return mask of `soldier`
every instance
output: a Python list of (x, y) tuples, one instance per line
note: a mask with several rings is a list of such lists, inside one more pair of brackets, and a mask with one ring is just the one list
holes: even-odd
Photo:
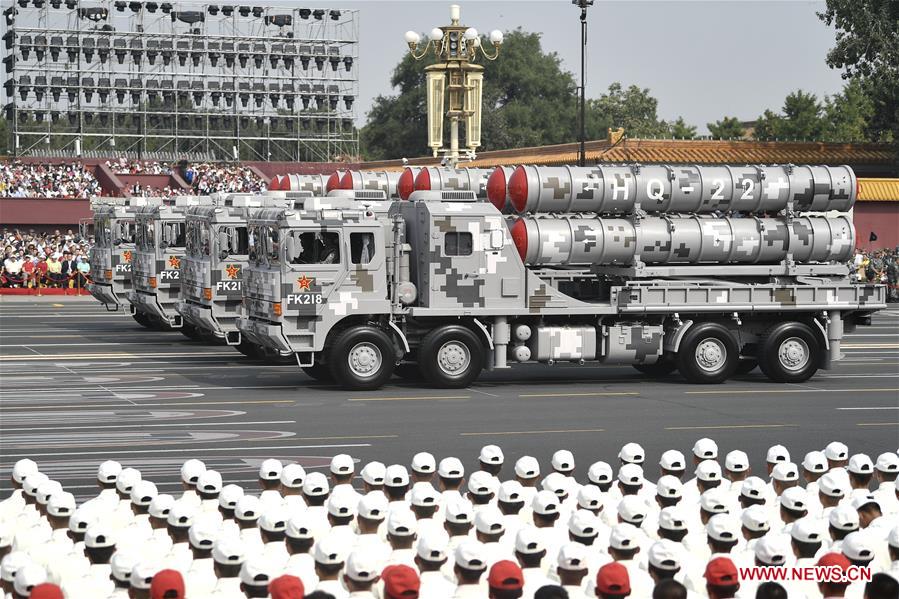
[(387, 561), (388, 565), (404, 564), (414, 568), (415, 553), (413, 548), (417, 533), (417, 524), (414, 513), (409, 509), (395, 508), (390, 511), (387, 520), (387, 539), (392, 549)]
[(849, 455), (847, 446), (839, 441), (833, 441), (827, 445), (824, 451), (826, 457), (828, 461), (829, 469), (844, 467), (847, 465)]
[(137, 563), (138, 557), (137, 553), (121, 551), (116, 551), (113, 555), (110, 561), (112, 580), (114, 585), (114, 589), (107, 599), (128, 599), (130, 586), (130, 575), (132, 570)]
[(318, 582), (316, 572), (316, 564), (312, 552), (314, 542), (313, 529), (313, 522), (305, 512), (294, 514), (287, 522), (285, 530), (285, 545), (289, 558), (284, 568), (287, 573), (298, 577), (302, 580), (311, 588), (315, 588)]
[(869, 456), (862, 454), (854, 454), (849, 460), (847, 469), (849, 476), (850, 485), (852, 489), (853, 496), (857, 490), (867, 493), (872, 478), (874, 473), (874, 466)]
[(373, 491), (382, 491), (384, 486), (384, 482), (386, 474), (386, 467), (382, 462), (374, 461), (366, 464), (360, 472), (363, 482), (363, 494), (367, 494)]
[(199, 477), (206, 471), (206, 466), (202, 461), (195, 459), (189, 459), (183, 463), (180, 474), (184, 491), (181, 496), (181, 501), (198, 505), (200, 501), (199, 497), (195, 490), (196, 485), (199, 481)]
[(483, 599), (483, 592), (480, 585), (481, 579), (486, 571), (486, 559), (482, 545), (474, 540), (466, 540), (458, 545), (454, 551), (454, 572), (457, 584), (453, 599)]
[(515, 559), (511, 546), (501, 543), (505, 530), (503, 519), (503, 515), (497, 507), (488, 506), (476, 513), (474, 521), (475, 535), (477, 540), (482, 543), (488, 568), (500, 561), (504, 560)]
[(441, 571), (448, 562), (449, 542), (449, 535), (444, 531), (432, 531), (424, 535), (421, 535), (417, 544), (415, 562), (417, 568), (420, 573), (420, 596), (425, 597), (451, 597), (456, 587), (445, 577)]
[(444, 502), (450, 499), (462, 498), (460, 488), (461, 490), (464, 480), (464, 468), (460, 460), (454, 457), (447, 457), (440, 461), (437, 471), (440, 491)]
[(710, 599), (725, 599), (735, 597), (737, 592), (740, 588), (740, 584), (737, 570), (732, 561), (726, 557), (719, 557), (710, 561), (706, 567), (704, 576), (706, 581), (706, 590)]
[(448, 501), (445, 505), (445, 513), (444, 528), (450, 537), (449, 544), (449, 552), (454, 552), (456, 548), (460, 544), (467, 539), (471, 538), (471, 531), (473, 526), (474, 516), (474, 510), (472, 505), (468, 500), (462, 499)]
[(279, 460), (273, 459), (266, 459), (261, 464), (259, 469), (258, 478), (259, 485), (262, 490), (259, 498), (262, 503), (269, 504), (279, 504), (284, 500), (279, 492), (281, 482), (280, 477), (283, 470), (283, 465)]
[(247, 598), (264, 598), (269, 596), (268, 588), (273, 576), (274, 567), (266, 559), (260, 556), (255, 556), (244, 561), (241, 565), (239, 576), (241, 589)]
[(524, 594), (529, 597), (533, 596), (536, 590), (545, 585), (553, 583), (546, 577), (540, 563), (547, 554), (543, 536), (534, 526), (524, 526), (518, 532), (515, 539), (515, 556), (521, 568), (524, 582)]
[(349, 592), (351, 597), (361, 599), (375, 599), (372, 589), (379, 578), (379, 569), (375, 561), (375, 556), (360, 552), (355, 552), (350, 554), (347, 560), (343, 580)]
[(829, 535), (832, 541), (830, 546), (832, 551), (841, 551), (843, 541), (847, 535), (859, 529), (860, 523), (858, 512), (849, 505), (843, 505), (832, 508), (827, 518)]
[(490, 597), (500, 597), (504, 599), (516, 599), (523, 596), (523, 591), (525, 584), (523, 573), (521, 568), (514, 562), (510, 560), (502, 560), (492, 565), (489, 570), (487, 582)]
[[(415, 570), (406, 566), (400, 565), (398, 566), (390, 566), (384, 569), (381, 575), (383, 583), (384, 599), (405, 599), (419, 598), (421, 590), (421, 582), (418, 575)], [(422, 598), (429, 595), (422, 594)], [(444, 595), (449, 598), (452, 595)]]
[(685, 458), (681, 452), (676, 450), (666, 450), (661, 456), (659, 464), (661, 476), (672, 476), (680, 481), (684, 475), (686, 466)]
[[(150, 593), (153, 577), (160, 569), (158, 564), (151, 561), (140, 561), (132, 568), (129, 580), (129, 597), (132, 599), (150, 599)], [(218, 597), (210, 595), (216, 599), (227, 597), (227, 595), (221, 595)]]
[(280, 492), (283, 499), (283, 507), (289, 511), (300, 509), (307, 507), (302, 495), (302, 488), (306, 475), (304, 468), (298, 464), (288, 464), (282, 470), (280, 478)]
[(213, 546), (219, 531), (216, 521), (206, 516), (194, 523), (190, 528), (188, 534), (192, 557), (190, 567), (186, 570), (187, 588), (187, 596), (200, 597), (212, 592), (215, 587), (216, 579), (214, 568), (214, 560), (212, 554)]
[(481, 448), (478, 461), (480, 470), (484, 471), (498, 478), (504, 463), (504, 455), (501, 449), (495, 445), (486, 445)]
[(344, 554), (345, 549), (340, 540), (334, 538), (326, 537), (317, 542), (314, 549), (315, 573), (319, 581), (315, 590), (329, 593), (336, 598), (346, 598), (348, 595), (342, 586), (339, 575), (344, 566), (345, 559)]
[[(603, 566), (597, 573), (595, 588), (596, 596), (600, 599), (622, 599), (632, 594), (629, 571), (622, 563), (613, 562)], [(636, 597), (640, 595), (633, 594)]]
[(262, 554), (269, 562), (282, 570), (290, 558), (285, 545), (287, 513), (280, 505), (271, 505), (264, 508), (258, 522), (260, 534), (263, 544)]
[(420, 452), (413, 456), (411, 467), (412, 473), (411, 477), (413, 482), (427, 482), (432, 483), (437, 468), (436, 461), (433, 455), (427, 452)]
[(382, 540), (378, 532), (379, 528), (385, 521), (388, 511), (388, 503), (385, 495), (379, 491), (372, 491), (362, 497), (357, 506), (356, 522), (358, 530), (355, 541), (354, 551), (369, 551), (376, 555), (386, 555), (391, 549), (388, 543)]
[(405, 495), (409, 491), (410, 481), (409, 475), (405, 467), (400, 465), (392, 465), (387, 467), (386, 471), (384, 491), (392, 508), (394, 504), (405, 506)]
[(558, 577), (563, 589), (567, 592), (569, 599), (586, 599), (583, 589), (584, 580), (590, 576), (588, 552), (583, 544), (571, 542), (561, 546), (557, 555), (555, 573)]

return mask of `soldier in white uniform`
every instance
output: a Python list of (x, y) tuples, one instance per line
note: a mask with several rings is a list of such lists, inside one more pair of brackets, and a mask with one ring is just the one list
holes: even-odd
[(464, 468), (460, 460), (454, 457), (448, 457), (441, 460), (438, 465), (437, 472), (439, 482), (438, 487), (442, 495), (443, 502), (451, 499), (462, 498), (461, 492), (464, 481)]
[(398, 465), (389, 465), (386, 470), (384, 491), (392, 508), (395, 505), (402, 506), (406, 506), (406, 496), (410, 487), (410, 480), (408, 472), (404, 466)]
[(275, 566), (261, 556), (254, 556), (245, 560), (241, 565), (239, 575), (239, 579), (241, 583), (241, 589), (247, 598), (263, 598), (268, 597), (268, 589), (269, 585), (273, 579), (280, 575)]
[[(528, 506), (538, 491), (538, 484), (540, 476), (540, 467), (538, 461), (533, 456), (523, 456), (516, 461), (514, 469), (515, 473), (515, 480), (522, 486), (521, 495), (522, 501)], [(529, 510), (525, 510), (521, 513), (525, 522), (529, 521)]]
[(476, 511), (480, 510), (482, 507), (496, 505), (496, 494), (499, 489), (500, 483), (494, 476), (483, 470), (479, 470), (472, 473), (468, 478), (466, 498), (472, 503)]
[(414, 513), (408, 508), (404, 509), (397, 507), (390, 510), (387, 520), (387, 539), (391, 546), (392, 550), (387, 560), (387, 565), (406, 565), (414, 568), (414, 560), (415, 556), (414, 545), (417, 533), (417, 523)]
[(587, 548), (583, 544), (571, 542), (561, 546), (555, 561), (556, 567), (552, 575), (557, 576), (562, 587), (567, 593), (568, 599), (586, 599), (588, 595), (584, 594), (584, 586), (588, 578), (595, 575), (589, 570), (589, 561)]
[(379, 491), (383, 492), (384, 482), (386, 474), (386, 466), (381, 462), (373, 461), (367, 463), (360, 472), (363, 483), (363, 495), (370, 493), (373, 491)]
[(263, 544), (262, 555), (273, 565), (278, 572), (283, 571), (290, 557), (285, 544), (286, 530), (288, 515), (281, 505), (265, 505), (258, 522), (258, 526)]
[(413, 483), (422, 482), (427, 482), (433, 484), (437, 468), (436, 460), (432, 454), (427, 452), (419, 452), (413, 456), (411, 467), (411, 480)]
[(331, 477), (331, 494), (342, 493), (351, 496), (354, 509), (361, 496), (352, 486), (352, 482), (355, 475), (355, 464), (353, 458), (347, 454), (338, 454), (332, 458), (329, 469)]
[(522, 570), (524, 582), (524, 596), (532, 597), (536, 590), (545, 585), (550, 585), (554, 583), (546, 576), (542, 563), (547, 554), (546, 547), (544, 543), (543, 536), (535, 526), (526, 525), (519, 530), (515, 539), (515, 556)]
[(482, 543), (488, 568), (492, 567), (498, 561), (507, 560), (516, 561), (512, 546), (501, 542), (505, 533), (504, 518), (500, 510), (493, 506), (487, 506), (475, 514), (474, 524), (476, 539)]
[(306, 512), (295, 513), (288, 519), (285, 530), (285, 545), (289, 557), (284, 569), (286, 573), (300, 578), (308, 588), (314, 589), (318, 583), (312, 550), (315, 540), (313, 534), (313, 523)]
[(183, 490), (180, 501), (195, 505), (199, 505), (200, 499), (195, 489), (200, 477), (206, 470), (206, 466), (202, 461), (195, 459), (189, 459), (183, 463), (180, 471)]
[(486, 571), (486, 556), (482, 546), (477, 540), (467, 540), (458, 545), (454, 552), (454, 573), (457, 585), (451, 599), (483, 599), (485, 591), (481, 583), (483, 576)]
[(841, 442), (837, 441), (833, 441), (827, 445), (824, 451), (826, 457), (828, 461), (829, 469), (846, 467), (849, 455), (847, 446)]
[(652, 580), (646, 572), (639, 567), (638, 555), (641, 549), (639, 544), (640, 540), (640, 531), (635, 527), (626, 523), (620, 523), (612, 528), (609, 540), (609, 555), (614, 561), (618, 562), (627, 569), (631, 587), (631, 594), (635, 597), (648, 597), (652, 595), (653, 584)]
[(329, 593), (337, 599), (346, 599), (349, 594), (344, 586), (340, 575), (344, 567), (346, 549), (338, 539), (326, 537), (316, 542), (313, 554), (315, 565), (315, 572), (319, 582), (314, 589)]
[(278, 459), (265, 459), (260, 465), (258, 473), (258, 482), (259, 486), (262, 490), (258, 499), (265, 505), (282, 504), (283, 498), (280, 493), (280, 488), (281, 484), (280, 477), (283, 470), (283, 465)]
[(899, 496), (897, 496), (896, 485), (897, 475), (899, 475), (899, 455), (891, 452), (886, 452), (879, 455), (875, 467), (875, 482), (877, 486), (873, 493), (884, 514), (895, 516), (899, 513)]
[(495, 445), (486, 445), (481, 448), (478, 460), (480, 470), (488, 473), (498, 478), (504, 463), (504, 455), (501, 449)]
[(378, 580), (381, 568), (375, 556), (362, 552), (353, 552), (348, 556), (343, 580), (346, 587), (349, 592), (349, 597), (355, 599), (375, 599), (377, 595), (373, 594), (373, 588)]
[(843, 541), (849, 534), (858, 530), (860, 525), (860, 521), (858, 513), (851, 505), (841, 505), (831, 509), (827, 518), (829, 535), (831, 540), (831, 551), (837, 552), (841, 551)]
[(419, 537), (416, 550), (415, 564), (420, 574), (420, 597), (452, 597), (456, 587), (442, 572), (448, 561), (449, 535), (444, 531), (433, 531)]
[(113, 591), (107, 596), (107, 599), (129, 599), (130, 579), (131, 572), (138, 561), (138, 554), (130, 552), (117, 550), (113, 555), (110, 561), (112, 580), (114, 587)]
[(660, 469), (660, 476), (671, 476), (682, 482), (686, 469), (686, 463), (685, 456), (678, 450), (669, 449), (662, 453), (659, 463)]
[[(448, 558), (451, 562), (456, 547), (464, 541), (473, 538), (474, 509), (472, 505), (468, 500), (462, 499), (448, 502), (445, 506), (444, 530), (449, 534), (449, 547)], [(508, 515), (504, 524), (508, 525)]]
[(202, 597), (212, 592), (215, 587), (217, 581), (212, 553), (213, 547), (220, 531), (220, 527), (215, 519), (205, 514), (195, 521), (191, 526), (188, 533), (189, 543), (192, 554), (192, 560), (184, 575), (186, 597)]

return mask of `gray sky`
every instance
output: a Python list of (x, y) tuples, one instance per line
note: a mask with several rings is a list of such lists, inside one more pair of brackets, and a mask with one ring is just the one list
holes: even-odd
[[(681, 115), (704, 134), (706, 123), (728, 115), (747, 120), (756, 118), (767, 108), (779, 110), (788, 92), (801, 88), (823, 97), (841, 90), (840, 73), (825, 65), (826, 52), (834, 43), (834, 31), (817, 18), (816, 11), (823, 10), (824, 1), (769, 1), (597, 0), (588, 13), (587, 96), (598, 96), (614, 81), (648, 87), (659, 102), (659, 117), (671, 120)], [(377, 95), (392, 93), (389, 84), (391, 71), (406, 50), (403, 35), (406, 30), (426, 31), (449, 22), (449, 1), (424, 0), (404, 1), (372, 0), (340, 3), (343, 7), (360, 9), (360, 121)], [(523, 30), (541, 32), (544, 51), (558, 52), (565, 68), (579, 76), (580, 12), (569, 0), (501, 0), (462, 1), (462, 22), (484, 33), (495, 28), (510, 30), (520, 26)]]

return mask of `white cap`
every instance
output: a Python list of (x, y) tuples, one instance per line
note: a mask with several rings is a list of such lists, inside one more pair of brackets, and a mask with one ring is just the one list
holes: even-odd
[(175, 500), (173, 496), (169, 494), (158, 494), (151, 502), (149, 506), (149, 513), (151, 517), (166, 519), (172, 507), (175, 503)]
[(740, 494), (745, 497), (752, 499), (764, 499), (765, 494), (767, 487), (764, 481), (760, 477), (750, 476), (743, 480), (740, 489)]
[(181, 478), (183, 482), (191, 484), (196, 484), (199, 480), (200, 475), (206, 470), (206, 466), (202, 461), (195, 459), (189, 459), (182, 464), (181, 471)]
[(720, 513), (712, 516), (709, 520), (706, 526), (706, 532), (709, 537), (720, 542), (731, 543), (736, 542), (741, 538), (740, 523), (734, 518), (728, 514)]
[(454, 524), (463, 524), (472, 523), (474, 516), (474, 511), (473, 506), (469, 500), (457, 499), (451, 500), (444, 506), (445, 518), (446, 521)]
[(577, 504), (579, 508), (590, 510), (600, 509), (603, 506), (602, 501), (602, 493), (599, 488), (593, 485), (584, 485), (579, 488), (577, 499)]
[(859, 529), (860, 525), (859, 513), (849, 505), (844, 505), (835, 506), (830, 512), (828, 516), (828, 521), (829, 525), (838, 530), (851, 532)]
[(280, 505), (266, 505), (258, 521), (258, 527), (267, 532), (277, 533), (286, 531), (286, 524), (288, 517), (287, 511), (283, 509)]
[(820, 543), (825, 540), (826, 534), (823, 528), (822, 523), (819, 519), (810, 517), (805, 517), (794, 522), (790, 532), (791, 537), (798, 542), (811, 543)]
[(533, 456), (523, 456), (516, 461), (514, 469), (516, 476), (526, 479), (534, 478), (540, 476), (540, 467), (538, 461)]
[(74, 512), (76, 508), (76, 502), (73, 494), (66, 492), (62, 492), (53, 494), (47, 504), (47, 510), (49, 515), (57, 517), (70, 517)]
[(782, 445), (774, 445), (769, 448), (766, 455), (766, 460), (768, 463), (789, 462), (790, 460), (790, 455), (788, 450)]
[(626, 495), (620, 500), (617, 507), (617, 512), (621, 519), (629, 523), (639, 526), (645, 519), (648, 511), (648, 507), (645, 501), (640, 497), (636, 495)]
[(722, 477), (722, 472), (720, 464), (718, 462), (711, 460), (705, 460), (696, 465), (695, 474), (697, 479), (706, 482), (720, 481)]
[(880, 504), (873, 494), (866, 492), (854, 494), (851, 503), (852, 509), (859, 510), (870, 504), (876, 504), (880, 508)]
[(542, 490), (536, 493), (532, 499), (531, 506), (533, 513), (543, 516), (550, 516), (559, 514), (559, 499), (554, 493)]
[(353, 551), (346, 560), (345, 573), (351, 580), (362, 582), (370, 582), (376, 580), (380, 574), (381, 568), (376, 558), (367, 551)]
[(475, 514), (474, 526), (477, 531), (486, 534), (500, 534), (505, 532), (504, 518), (499, 509), (493, 506), (485, 506)]
[(111, 556), (110, 563), (112, 576), (118, 581), (123, 582), (129, 582), (130, 577), (132, 570), (136, 564), (139, 556), (133, 552), (118, 550)]
[(116, 488), (119, 492), (128, 494), (136, 483), (142, 479), (140, 471), (133, 468), (124, 468), (119, 474), (116, 480)]
[(471, 473), (468, 479), (467, 484), (468, 491), (475, 495), (487, 495), (494, 494), (498, 491), (500, 484), (497, 478), (486, 471), (479, 470)]
[(741, 517), (741, 525), (752, 532), (766, 532), (770, 530), (770, 520), (768, 511), (763, 505), (752, 505), (743, 510)]
[(413, 486), (409, 496), (409, 501), (412, 506), (421, 507), (435, 507), (439, 506), (440, 495), (429, 482), (418, 482)]
[(410, 480), (407, 469), (401, 465), (394, 464), (387, 467), (386, 469), (385, 482), (385, 486), (400, 487), (408, 485)]
[(868, 474), (872, 474), (874, 466), (870, 457), (865, 454), (856, 454), (850, 457), (847, 468), (850, 473), (863, 475)]
[(38, 465), (32, 459), (24, 458), (17, 461), (14, 465), (12, 473), (13, 479), (20, 484), (30, 475), (38, 472)]
[(640, 534), (639, 529), (628, 523), (620, 523), (612, 527), (609, 538), (609, 546), (618, 550), (632, 550), (639, 547), (638, 542)]
[(578, 537), (594, 538), (598, 536), (601, 525), (599, 518), (594, 513), (587, 510), (578, 510), (572, 513), (568, 521), (568, 529), (571, 534)]
[(242, 563), (245, 558), (245, 553), (244, 548), (238, 537), (224, 537), (216, 540), (213, 545), (212, 556), (214, 561), (220, 564), (227, 565), (236, 565)]
[(681, 562), (677, 545), (666, 538), (652, 544), (649, 549), (648, 554), (648, 563), (657, 569), (668, 571), (678, 571), (681, 567)]
[(515, 550), (520, 553), (527, 555), (540, 553), (546, 549), (540, 532), (536, 527), (529, 525), (524, 525), (518, 531), (515, 538)]
[(811, 451), (805, 455), (802, 462), (802, 466), (806, 471), (814, 473), (825, 473), (829, 468), (826, 456), (822, 451)]
[(643, 469), (639, 465), (631, 463), (627, 463), (622, 465), (618, 472), (618, 480), (623, 484), (634, 486), (641, 485), (643, 484)]
[(619, 452), (618, 457), (620, 460), (626, 463), (637, 464), (642, 464), (645, 459), (645, 452), (641, 445), (631, 442), (624, 445)]
[(357, 509), (359, 516), (370, 520), (385, 520), (388, 510), (388, 500), (382, 491), (372, 491), (363, 496), (358, 502)]
[(314, 561), (324, 565), (337, 565), (345, 562), (345, 540), (338, 536), (328, 536), (316, 542), (313, 552), (313, 557)]
[(299, 464), (292, 463), (284, 466), (281, 472), (280, 479), (282, 486), (290, 488), (301, 488), (306, 477), (305, 469)]
[(47, 571), (40, 565), (34, 563), (30, 563), (23, 566), (16, 571), (13, 587), (16, 594), (25, 597), (30, 596), (32, 588), (38, 585), (48, 581)]
[(241, 565), (239, 576), (240, 580), (244, 585), (267, 588), (273, 577), (273, 572), (271, 560), (261, 555), (257, 555), (245, 560)]
[(158, 496), (158, 491), (156, 485), (150, 481), (140, 480), (132, 488), (130, 495), (131, 504), (139, 506), (149, 506), (153, 499)]
[(725, 513), (728, 511), (728, 494), (719, 487), (715, 487), (707, 490), (700, 495), (700, 506), (705, 511), (712, 514)]
[(772, 470), (771, 476), (773, 480), (784, 482), (792, 482), (798, 480), (798, 468), (793, 462), (777, 462)]
[(19, 551), (12, 551), (2, 558), (0, 562), (0, 576), (4, 582), (13, 582), (16, 573), (19, 569), (32, 562), (30, 557), (27, 553)]
[(611, 467), (608, 463), (601, 461), (593, 462), (588, 471), (588, 479), (595, 484), (603, 484), (611, 482), (613, 477), (613, 472)]
[(833, 471), (829, 471), (820, 478), (818, 482), (819, 491), (825, 495), (836, 498), (844, 498), (848, 490), (849, 483), (845, 476), (840, 476), (838, 472)]
[(718, 447), (715, 441), (709, 438), (702, 438), (696, 441), (692, 449), (692, 452), (694, 456), (703, 460), (715, 460), (718, 456)]
[(223, 487), (219, 495), (218, 500), (219, 506), (226, 509), (235, 509), (238, 501), (244, 494), (243, 488), (235, 484), (228, 484)]
[(336, 454), (331, 460), (329, 468), (331, 473), (341, 475), (353, 474), (355, 471), (355, 464), (353, 458), (347, 454)]
[(77, 533), (84, 533), (90, 525), (96, 521), (99, 516), (96, 512), (96, 507), (86, 502), (75, 509), (70, 517), (68, 525), (70, 530)]
[(315, 516), (307, 512), (300, 512), (292, 515), (286, 524), (286, 536), (295, 539), (312, 539), (314, 535)]
[(825, 455), (828, 460), (837, 461), (847, 460), (848, 456), (848, 447), (840, 441), (833, 441), (827, 445), (824, 451)]
[(373, 461), (366, 464), (362, 469), (360, 474), (364, 482), (370, 485), (383, 485), (386, 474), (386, 466), (381, 462)]
[(419, 452), (413, 456), (411, 466), (412, 470), (420, 474), (432, 474), (436, 472), (436, 462), (435, 458), (431, 453), (425, 452)]
[(447, 457), (442, 459), (439, 463), (437, 473), (441, 478), (456, 479), (464, 477), (464, 467), (459, 459), (454, 457)]
[(9, 524), (0, 523), (0, 548), (4, 548), (11, 547), (13, 543), (15, 536), (15, 531), (13, 526)]
[(886, 473), (894, 473), (899, 472), (899, 457), (896, 453), (890, 452), (885, 452), (878, 456), (875, 467), (878, 471)]
[(221, 492), (223, 487), (223, 482), (221, 474), (214, 470), (208, 469), (201, 475), (197, 484), (197, 491), (209, 494), (217, 494)]
[(507, 503), (515, 503), (523, 501), (523, 486), (516, 480), (509, 480), (501, 483), (498, 492), (498, 500)]
[(567, 496), (569, 487), (568, 486), (568, 477), (562, 473), (554, 471), (549, 474), (542, 480), (541, 485), (543, 490), (550, 492), (559, 497)]
[(258, 475), (261, 480), (279, 480), (283, 469), (282, 463), (278, 460), (269, 458), (264, 460), (260, 465)]
[(580, 571), (588, 569), (588, 563), (587, 550), (586, 546), (580, 543), (573, 542), (569, 542), (561, 545), (557, 558), (557, 567), (569, 571)]
[(858, 561), (871, 561), (875, 556), (875, 549), (876, 539), (870, 534), (861, 530), (850, 533), (844, 538), (842, 546), (842, 551), (845, 556), (851, 560)]
[(158, 563), (147, 561), (142, 561), (134, 565), (129, 576), (130, 587), (135, 589), (144, 590), (150, 590), (153, 578), (157, 572), (161, 569)]
[(235, 513), (234, 515), (237, 520), (249, 521), (258, 520), (261, 514), (261, 503), (258, 497), (251, 495), (244, 495), (239, 499), (235, 508)]
[(111, 460), (103, 461), (98, 468), (97, 477), (98, 481), (109, 484), (110, 483), (115, 483), (119, 473), (121, 472), (122, 468), (121, 463)]
[(417, 530), (417, 523), (415, 515), (410, 509), (398, 508), (390, 511), (387, 520), (387, 529), (389, 534), (396, 536), (408, 536), (416, 534)]
[(454, 551), (454, 560), (456, 565), (469, 570), (484, 570), (487, 566), (487, 558), (485, 549), (482, 543), (474, 540), (465, 540), (458, 545)]
[(755, 558), (764, 565), (775, 566), (784, 565), (787, 555), (791, 553), (788, 543), (784, 535), (769, 533), (757, 540), (754, 549)]
[(444, 530), (440, 529), (433, 529), (422, 535), (417, 544), (417, 556), (424, 560), (435, 562), (442, 562), (448, 558), (449, 543), (450, 541), (448, 533)]
[(553, 469), (559, 472), (566, 473), (572, 472), (575, 468), (575, 464), (574, 457), (571, 451), (563, 449), (555, 452), (552, 457), (551, 462)]
[(500, 465), (504, 463), (504, 455), (500, 447), (493, 445), (486, 445), (481, 448), (479, 455), (479, 461), (485, 463), (485, 464)]
[(209, 517), (201, 517), (194, 522), (190, 527), (188, 536), (190, 545), (197, 549), (205, 550), (212, 549), (215, 541), (220, 533), (220, 528), (217, 520)]
[(26, 477), (22, 484), (23, 490), (26, 494), (33, 497), (37, 495), (37, 489), (43, 484), (50, 480), (48, 476), (41, 472), (33, 472)]
[(795, 511), (806, 511), (808, 507), (807, 495), (804, 489), (800, 487), (792, 487), (783, 491), (779, 499), (781, 505), (786, 508)]
[(899, 525), (892, 528), (888, 536), (888, 545), (894, 548), (899, 549)]
[(748, 456), (745, 452), (738, 450), (734, 450), (727, 453), (725, 457), (725, 469), (732, 472), (746, 472), (749, 468), (749, 460)]
[(85, 534), (84, 543), (86, 548), (103, 548), (112, 547), (117, 543), (114, 534), (114, 530), (107, 524), (103, 522), (95, 522), (88, 527)]
[(661, 468), (671, 471), (684, 471), (686, 468), (686, 461), (684, 456), (679, 450), (668, 449), (661, 456), (659, 464)]
[(342, 518), (355, 516), (355, 511), (358, 505), (358, 496), (348, 488), (331, 494), (326, 503), (326, 508), (329, 514), (333, 516)]
[(330, 488), (329, 483), (325, 474), (318, 472), (310, 472), (304, 480), (302, 487), (303, 494), (311, 497), (328, 495)]
[(177, 501), (171, 506), (166, 519), (168, 525), (181, 528), (188, 528), (193, 524), (194, 512), (194, 505), (185, 502)]
[(688, 527), (686, 516), (681, 508), (677, 506), (669, 506), (662, 509), (659, 514), (658, 526), (662, 529), (672, 531), (686, 531)]
[(53, 494), (63, 491), (63, 488), (60, 482), (52, 480), (47, 480), (38, 487), (36, 491), (36, 500), (42, 505), (46, 505)]
[(656, 493), (659, 497), (676, 498), (680, 499), (683, 495), (683, 484), (677, 477), (670, 475), (666, 475), (659, 478), (657, 484)]

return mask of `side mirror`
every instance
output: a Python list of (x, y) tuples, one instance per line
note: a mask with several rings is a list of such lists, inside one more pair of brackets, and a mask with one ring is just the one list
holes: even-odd
[(220, 260), (224, 260), (228, 258), (230, 254), (227, 250), (221, 250), (219, 255), (220, 259)]

